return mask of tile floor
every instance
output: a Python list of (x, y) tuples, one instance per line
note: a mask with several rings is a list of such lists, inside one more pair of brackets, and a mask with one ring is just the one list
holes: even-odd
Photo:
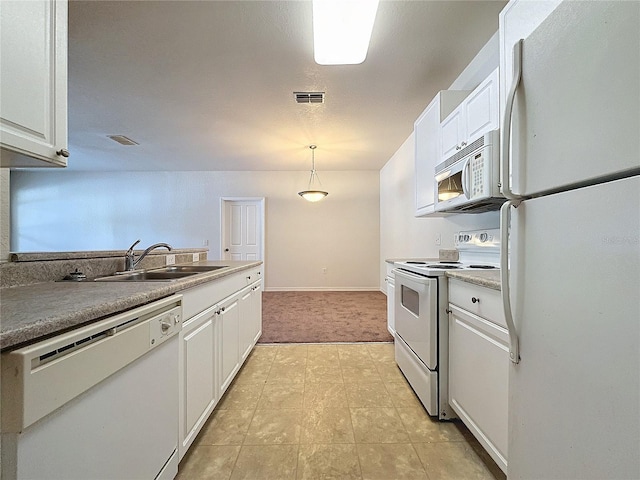
[(463, 425), (459, 422), (438, 422), (429, 417), (395, 364), (393, 344), (362, 343), (346, 344), (259, 345), (254, 350), (181, 463), (177, 479), (252, 479), (256, 480), (321, 479), (439, 480), (443, 479), (505, 479), (504, 475)]

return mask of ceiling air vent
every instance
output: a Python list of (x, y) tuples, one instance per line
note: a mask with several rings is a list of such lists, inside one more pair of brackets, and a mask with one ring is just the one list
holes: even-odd
[(129, 146), (134, 145), (139, 145), (138, 143), (123, 135), (108, 135), (107, 137), (123, 145)]
[(314, 103), (324, 103), (325, 96), (325, 92), (293, 92), (295, 99), (297, 103), (305, 104)]

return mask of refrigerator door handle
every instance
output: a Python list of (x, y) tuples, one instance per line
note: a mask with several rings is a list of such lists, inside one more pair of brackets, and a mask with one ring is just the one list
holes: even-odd
[(517, 208), (520, 202), (518, 201), (509, 200), (502, 205), (500, 212), (501, 247), (500, 264), (501, 288), (503, 307), (509, 337), (510, 349), (509, 347), (510, 360), (515, 364), (520, 363), (519, 344), (519, 340), (513, 318), (510, 299), (509, 276), (509, 242), (510, 208), (512, 207)]
[(513, 107), (516, 93), (522, 77), (522, 51), (523, 39), (519, 39), (514, 45), (513, 50), (513, 79), (506, 99), (501, 136), (502, 141), (501, 164), (501, 192), (508, 200), (516, 200), (521, 198), (511, 190), (510, 178), (511, 174), (510, 167), (510, 153), (511, 127), (513, 111)]

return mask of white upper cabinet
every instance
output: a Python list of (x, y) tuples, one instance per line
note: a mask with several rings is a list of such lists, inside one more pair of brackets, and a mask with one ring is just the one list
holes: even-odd
[(434, 212), (435, 195), (434, 180), (435, 165), (440, 161), (441, 142), (440, 133), (440, 122), (456, 108), (469, 93), (469, 91), (446, 90), (440, 91), (415, 122), (414, 127), (415, 154), (416, 208), (415, 216), (423, 216)]
[(2, 47), (0, 51), (0, 127), (1, 167), (67, 166), (67, 0), (39, 0), (35, 1), (1, 0), (0, 5), (0, 37)]
[(439, 162), (455, 154), (480, 137), (485, 133), (499, 128), (499, 103), (498, 96), (499, 82), (498, 69), (496, 69), (479, 85), (468, 96), (454, 111), (443, 120), (440, 127), (441, 143)]
[(443, 159), (450, 157), (462, 148), (465, 138), (465, 134), (462, 105), (460, 106), (443, 121), (440, 126), (441, 138), (441, 150), (439, 153), (437, 164)]

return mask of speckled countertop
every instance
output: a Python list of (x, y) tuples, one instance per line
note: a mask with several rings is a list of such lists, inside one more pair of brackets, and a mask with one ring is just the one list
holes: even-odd
[(459, 270), (461, 271), (450, 270), (446, 271), (446, 276), (450, 278), (455, 278), (470, 283), (497, 290), (501, 290), (500, 274), (500, 270), (496, 269), (494, 270)]
[(229, 268), (199, 274), (168, 282), (48, 282), (10, 288), (4, 288), (0, 290), (1, 303), (0, 350), (8, 350), (63, 331), (74, 328), (91, 321), (147, 303), (172, 294), (261, 264), (263, 262), (253, 262), (203, 261), (194, 265), (225, 265)]

